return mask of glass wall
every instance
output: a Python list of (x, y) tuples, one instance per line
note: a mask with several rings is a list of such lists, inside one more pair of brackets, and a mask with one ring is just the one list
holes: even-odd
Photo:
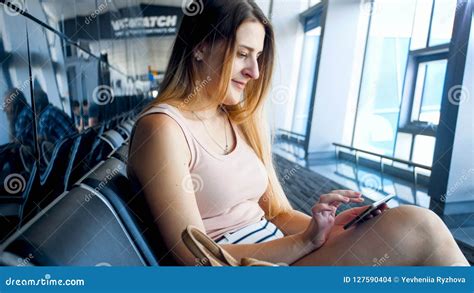
[(456, 7), (456, 0), (374, 0), (373, 5), (360, 90), (355, 130), (353, 134), (353, 146), (378, 153), (412, 161), (430, 166), (435, 145), (436, 127), (439, 122), (441, 99), (443, 94), (448, 55)]
[[(102, 29), (98, 20), (109, 11), (118, 18), (127, 12), (128, 7), (136, 6), (135, 1), (122, 1), (119, 8), (110, 1), (54, 1), (25, 0), (12, 2), (22, 11), (14, 10), (0, 3), (0, 97), (0, 241), (19, 226), (20, 220), (30, 218), (95, 166), (94, 148), (97, 144), (97, 139), (104, 130), (111, 129), (141, 109), (148, 102), (146, 88), (142, 83), (139, 91), (135, 88), (136, 72), (132, 62), (117, 64), (110, 62), (110, 53), (125, 48), (133, 39), (121, 39), (114, 42), (101, 40)], [(108, 18), (100, 21), (110, 22), (110, 14), (106, 14)]]
[(413, 24), (416, 1), (406, 0), (375, 1), (371, 22), (364, 64), (358, 107), (355, 131), (353, 139), (353, 146), (386, 155), (392, 155), (398, 126), (398, 119), (407, 60)]

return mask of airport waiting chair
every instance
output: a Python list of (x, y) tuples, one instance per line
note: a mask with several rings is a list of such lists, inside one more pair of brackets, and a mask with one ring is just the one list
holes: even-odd
[(64, 192), (67, 188), (68, 177), (66, 176), (70, 161), (72, 161), (77, 152), (80, 142), (80, 137), (76, 133), (75, 135), (67, 136), (54, 146), (52, 153), (43, 161), (48, 164), (42, 166), (40, 174), (40, 181), (41, 187), (39, 191), (32, 195), (33, 196), (29, 199), (32, 203), (32, 206), (46, 207), (52, 200)]
[(16, 257), (19, 265), (28, 260), (28, 265), (53, 266), (141, 266), (156, 265), (156, 261), (150, 261), (147, 256), (142, 253), (136, 242), (135, 237), (130, 234), (114, 207), (106, 198), (88, 186), (84, 187), (75, 187), (70, 191), (64, 193), (38, 214), (31, 220), (0, 245), (0, 259), (3, 264), (15, 265), (11, 256)]
[(116, 158), (120, 160), (126, 164), (128, 163), (128, 159), (129, 145), (128, 143), (124, 143), (124, 144), (113, 152), (110, 156)]
[(117, 131), (113, 130), (108, 130), (98, 137), (98, 144), (94, 147), (92, 153), (91, 151), (91, 155), (90, 164), (93, 166), (110, 156), (112, 152), (119, 148), (124, 142), (123, 138)]
[(86, 173), (94, 167), (91, 163), (91, 156), (94, 152), (94, 148), (97, 147), (97, 142), (98, 138), (101, 134), (100, 132), (102, 127), (95, 127), (93, 128), (89, 128), (87, 129), (79, 135), (79, 143), (78, 147), (69, 163), (69, 165), (65, 176), (67, 177), (67, 185), (66, 185), (68, 189), (78, 180)]
[[(83, 187), (85, 186), (101, 194), (111, 204), (125, 227), (132, 237), (139, 250), (144, 254), (151, 265), (157, 264), (155, 252), (149, 246), (149, 240), (144, 237), (148, 234), (144, 231), (148, 229), (147, 215), (149, 212), (148, 207), (143, 205), (143, 198), (140, 194), (134, 193), (132, 186), (127, 177), (127, 167), (125, 163), (115, 158), (109, 158), (98, 165), (81, 179), (76, 185)], [(161, 242), (155, 241), (154, 248), (162, 247)], [(156, 229), (153, 225), (152, 230), (156, 232)]]
[(122, 135), (125, 140), (129, 140), (130, 137), (132, 132), (134, 123), (129, 119), (126, 119), (117, 126), (117, 131)]

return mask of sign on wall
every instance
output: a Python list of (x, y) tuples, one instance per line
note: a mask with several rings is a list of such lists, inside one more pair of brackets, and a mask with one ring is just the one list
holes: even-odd
[(73, 19), (69, 19), (65, 20), (64, 25), (65, 34), (76, 41), (80, 39), (92, 40), (105, 39), (112, 39), (132, 37), (176, 35), (184, 13), (180, 7), (173, 7), (141, 4), (140, 6), (130, 7), (124, 8), (117, 11), (107, 11), (103, 13), (97, 13), (85, 16), (78, 16)]

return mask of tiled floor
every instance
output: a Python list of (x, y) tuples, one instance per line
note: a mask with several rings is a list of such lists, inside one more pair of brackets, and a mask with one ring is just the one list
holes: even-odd
[[(310, 163), (293, 155), (287, 148), (281, 149), (275, 146), (274, 151), (278, 173), (284, 189), (292, 204), (299, 210), (309, 213), (311, 207), (322, 193), (341, 188), (354, 190), (362, 192), (368, 199), (364, 204), (377, 200), (389, 193), (393, 193), (398, 196), (387, 204), (391, 207), (395, 207), (401, 204), (414, 204), (428, 208), (430, 201), (426, 188), (419, 187), (415, 191), (411, 182), (384, 175), (383, 182), (379, 172), (366, 168), (357, 168), (351, 163), (333, 159), (313, 161)], [(451, 215), (442, 217), (444, 221), (454, 236), (464, 253), (471, 263), (474, 263), (474, 212), (469, 214)], [(341, 210), (351, 207), (344, 206)]]

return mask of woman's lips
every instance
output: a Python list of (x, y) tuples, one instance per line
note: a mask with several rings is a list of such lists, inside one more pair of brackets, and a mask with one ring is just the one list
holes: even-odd
[(238, 88), (242, 90), (244, 89), (246, 84), (244, 83), (233, 80), (232, 79), (233, 84)]

